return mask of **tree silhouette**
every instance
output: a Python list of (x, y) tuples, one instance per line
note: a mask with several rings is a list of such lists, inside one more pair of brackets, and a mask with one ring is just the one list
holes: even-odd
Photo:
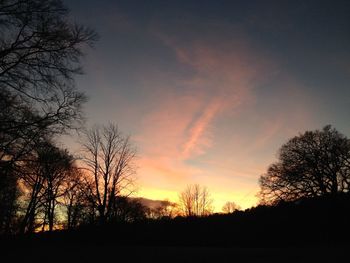
[(52, 232), (55, 222), (56, 208), (58, 204), (59, 200), (65, 193), (65, 182), (71, 180), (70, 177), (73, 171), (73, 165), (74, 160), (67, 150), (62, 150), (56, 147), (51, 144), (47, 144), (42, 147), (42, 151), (39, 157), (39, 163), (41, 163), (43, 167), (42, 171), (45, 173), (46, 179), (45, 190), (43, 198), (44, 217), (43, 224), (43, 230), (47, 224), (48, 226), (48, 230)]
[(14, 221), (18, 205), (17, 203), (17, 199), (20, 193), (20, 192), (17, 186), (17, 179), (15, 175), (13, 175), (13, 169), (4, 162), (0, 160), (0, 234), (4, 233), (9, 234), (15, 232), (14, 228)]
[(226, 202), (222, 208), (222, 211), (225, 213), (232, 213), (237, 210), (240, 210), (240, 206), (236, 204), (237, 203), (231, 201), (231, 202), (229, 201), (227, 202)]
[(161, 200), (163, 201), (159, 201), (157, 205), (154, 207), (148, 207), (147, 212), (147, 217), (150, 218), (154, 219), (171, 218), (176, 217), (174, 216), (178, 215), (178, 205), (175, 203), (171, 202), (168, 200)]
[(87, 168), (88, 175), (93, 183), (91, 185), (91, 192), (94, 208), (96, 208), (98, 213), (98, 217), (101, 224), (105, 223), (108, 220), (116, 206), (117, 197), (122, 194), (127, 195), (133, 191), (134, 174), (135, 172), (133, 164), (136, 152), (132, 146), (129, 137), (123, 136), (116, 125), (112, 124), (102, 127), (96, 127), (87, 131), (83, 144), (84, 152), (84, 161)]
[[(69, 154), (67, 150), (63, 150), (58, 148), (48, 141), (42, 141), (36, 148), (36, 154), (32, 159), (27, 161), (25, 168), (21, 172), (20, 176), (21, 180), (20, 181), (24, 187), (27, 193), (27, 197), (25, 213), (21, 225), (21, 232), (29, 231), (30, 232), (34, 231), (40, 224), (44, 230), (47, 225), (49, 231), (52, 231), (54, 226), (56, 208), (60, 198), (65, 194), (65, 182), (70, 180), (71, 171), (73, 166), (73, 157)], [(38, 222), (39, 216), (41, 216), (41, 222)]]
[[(32, 144), (31, 142), (41, 136), (43, 132), (61, 133), (69, 129), (78, 127), (82, 118), (81, 105), (85, 100), (85, 96), (74, 88), (73, 76), (81, 73), (80, 62), (84, 45), (91, 45), (96, 39), (96, 34), (88, 28), (70, 23), (67, 15), (68, 11), (59, 0), (30, 0), (24, 1), (14, 0), (0, 1), (0, 29), (1, 33), (0, 46), (0, 96), (1, 118), (0, 133), (2, 157), (15, 161), (25, 154)], [(12, 150), (20, 146), (19, 150), (15, 154)]]
[(90, 181), (88, 181), (82, 169), (78, 167), (71, 167), (69, 179), (65, 181), (64, 189), (64, 193), (62, 203), (66, 210), (66, 228), (71, 229), (75, 228), (82, 224), (86, 224), (94, 222), (94, 211), (90, 210), (93, 206), (93, 202), (91, 193), (92, 185)]
[(111, 212), (109, 218), (110, 221), (119, 222), (133, 222), (142, 220), (146, 218), (147, 207), (142, 204), (139, 200), (134, 198), (130, 198), (126, 196), (121, 196), (121, 195), (116, 197), (116, 199), (114, 207)]
[(184, 215), (187, 216), (204, 216), (209, 214), (213, 211), (211, 206), (212, 202), (209, 191), (206, 187), (202, 187), (198, 184), (193, 185), (188, 185), (184, 191), (180, 193), (179, 198), (179, 204), (181, 208)]
[[(6, 0), (0, 2), (0, 133), (0, 145), (1, 179), (0, 192), (7, 192), (15, 186), (17, 187), (17, 179), (16, 175), (20, 174), (21, 167), (25, 161), (31, 158), (32, 152), (39, 141), (66, 132), (71, 129), (80, 127), (83, 120), (81, 105), (87, 100), (84, 94), (76, 90), (73, 78), (76, 74), (82, 74), (80, 62), (85, 46), (91, 46), (97, 39), (96, 34), (89, 28), (71, 23), (68, 14), (68, 10), (60, 0)], [(11, 210), (17, 206), (5, 206), (12, 211), (2, 211), (7, 215), (16, 213)], [(2, 216), (0, 216), (0, 225), (3, 225)], [(15, 178), (9, 179), (9, 174)]]
[(281, 201), (293, 201), (302, 198), (330, 195), (335, 195), (341, 192), (349, 192), (350, 180), (350, 141), (346, 137), (330, 126), (325, 126), (322, 130), (308, 131), (293, 138), (283, 145), (279, 151), (278, 161), (269, 167), (267, 173), (260, 177), (260, 182), (261, 188), (260, 195), (262, 202), (269, 203), (275, 203)]

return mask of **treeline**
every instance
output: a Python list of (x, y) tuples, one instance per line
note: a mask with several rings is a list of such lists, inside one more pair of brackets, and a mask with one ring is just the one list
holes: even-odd
[(70, 22), (67, 8), (59, 1), (28, 0), (24, 1), (7, 0), (0, 2), (0, 158), (0, 233), (6, 233), (32, 231), (37, 229), (39, 220), (42, 228), (53, 229), (56, 219), (56, 208), (62, 201), (63, 196), (67, 196), (65, 189), (70, 189), (70, 183), (67, 178), (79, 177), (77, 171), (74, 158), (67, 150), (61, 149), (54, 142), (61, 135), (82, 127), (83, 119), (82, 105), (86, 100), (85, 95), (77, 90), (74, 84), (74, 76), (81, 73), (80, 61), (86, 46), (92, 46), (97, 39), (97, 35), (89, 28)]
[[(169, 202), (163, 202), (161, 207), (150, 210), (135, 199), (127, 198), (134, 192), (135, 150), (128, 137), (123, 135), (116, 125), (112, 124), (102, 127), (95, 127), (87, 130), (83, 129), (84, 119), (82, 107), (87, 97), (75, 88), (74, 77), (82, 72), (80, 61), (87, 47), (93, 46), (98, 38), (95, 32), (89, 28), (72, 22), (68, 15), (68, 10), (60, 0), (7, 0), (0, 2), (0, 189), (0, 234), (13, 234), (47, 230), (51, 231), (58, 228), (74, 228), (83, 224), (103, 224), (113, 221), (134, 221), (147, 216), (156, 217), (166, 214), (167, 207), (174, 206)], [(80, 131), (82, 155), (78, 158), (58, 144), (59, 136), (68, 134), (73, 131)]]
[(21, 242), (25, 246), (42, 247), (46, 244), (66, 245), (77, 244), (83, 247), (91, 245), (134, 246), (189, 246), (250, 247), (268, 248), (305, 247), (310, 248), (323, 246), (329, 249), (332, 245), (337, 247), (349, 244), (349, 233), (348, 223), (350, 219), (350, 214), (344, 212), (350, 210), (350, 195), (339, 195), (333, 198), (323, 197), (301, 200), (297, 203), (293, 202), (286, 202), (273, 206), (260, 205), (245, 211), (239, 211), (229, 214), (214, 214), (202, 217), (181, 217), (157, 219), (146, 219), (142, 221), (111, 223), (100, 226), (84, 226), (73, 231), (45, 232), (33, 235), (15, 237), (6, 241), (10, 243), (15, 242), (16, 246), (20, 246)]
[(84, 153), (78, 162), (68, 151), (55, 146), (53, 142), (44, 137), (39, 139), (33, 146), (31, 150), (15, 162), (11, 159), (7, 160), (1, 160), (0, 189), (0, 233), (4, 234), (34, 232), (58, 229), (71, 229), (83, 225), (101, 225), (112, 222), (131, 222), (150, 217), (172, 216), (170, 209), (176, 206), (168, 201), (160, 202), (158, 206), (152, 209), (141, 203), (139, 199), (128, 197), (134, 192), (134, 169), (133, 164), (135, 152), (128, 139), (121, 134), (115, 124), (100, 128), (96, 127), (85, 132), (82, 145)]

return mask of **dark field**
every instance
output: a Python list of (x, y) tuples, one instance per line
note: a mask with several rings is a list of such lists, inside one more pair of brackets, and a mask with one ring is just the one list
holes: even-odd
[(349, 238), (349, 196), (345, 196), (336, 200), (327, 199), (309, 200), (296, 204), (283, 204), (273, 207), (258, 207), (228, 215), (215, 215), (199, 218), (181, 218), (158, 220), (151, 220), (129, 223), (115, 223), (102, 226), (92, 225), (72, 230), (58, 231), (24, 235), (2, 237), (2, 249), (0, 262), (11, 262), (15, 261), (26, 262), (219, 262), (349, 262), (350, 243)]
[(291, 247), (287, 248), (248, 248), (226, 247), (211, 247), (157, 246), (125, 246), (103, 245), (71, 245), (51, 246), (47, 244), (40, 247), (24, 248), (5, 251), (6, 262), (111, 262), (348, 262), (349, 258), (349, 247), (325, 247), (295, 248)]

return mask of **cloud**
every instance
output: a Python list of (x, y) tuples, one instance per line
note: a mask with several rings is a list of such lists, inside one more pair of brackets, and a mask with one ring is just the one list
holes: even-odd
[[(212, 190), (214, 199), (226, 200), (240, 201), (244, 197), (241, 205), (247, 207), (254, 204), (256, 199), (252, 190), (257, 188), (257, 177), (263, 173), (268, 163), (272, 161), (277, 148), (286, 138), (280, 134), (294, 134), (300, 125), (307, 122), (307, 110), (302, 106), (304, 93), (300, 91), (298, 82), (280, 73), (281, 70), (271, 58), (265, 56), (240, 35), (228, 40), (205, 38), (190, 39), (185, 40), (178, 36), (172, 37), (162, 34), (156, 34), (157, 39), (163, 44), (167, 60), (173, 58), (172, 65), (166, 68), (141, 60), (143, 66), (128, 66), (133, 70), (126, 79), (130, 78), (132, 82), (116, 79), (107, 82), (102, 61), (99, 70), (94, 73), (100, 93), (105, 91), (102, 103), (110, 108), (109, 113), (103, 112), (102, 108), (94, 107), (92, 112), (96, 115), (100, 111), (100, 119), (108, 118), (117, 121), (123, 129), (132, 123), (133, 138), (139, 149), (138, 169), (140, 193), (147, 197), (156, 198), (176, 198), (178, 193), (188, 184), (199, 183), (207, 186)], [(124, 82), (129, 85), (125, 87), (125, 94), (117, 87), (111, 95), (109, 91), (115, 87), (124, 86)], [(130, 88), (138, 101), (130, 99)]]
[(241, 108), (253, 102), (254, 100), (254, 90), (255, 86), (273, 71), (271, 64), (267, 59), (263, 58), (251, 50), (246, 42), (242, 40), (238, 40), (228, 43), (222, 43), (218, 41), (211, 41), (207, 42), (195, 41), (191, 44), (180, 44), (176, 41), (162, 36), (164, 43), (174, 50), (179, 62), (193, 70), (193, 74), (189, 79), (181, 80), (181, 84), (192, 99), (200, 105), (199, 112), (187, 112), (187, 116), (192, 116), (190, 125), (183, 133), (184, 139), (181, 156), (185, 159), (189, 159), (205, 153), (213, 144), (212, 137), (212, 125), (218, 116), (237, 112)]
[(216, 134), (216, 122), (219, 118), (236, 114), (245, 107), (251, 105), (255, 100), (254, 90), (257, 84), (264, 80), (273, 70), (272, 63), (252, 50), (244, 40), (222, 43), (218, 41), (203, 41), (197, 40), (189, 42), (183, 42), (160, 35), (160, 39), (167, 47), (174, 52), (178, 65), (187, 70), (186, 75), (180, 75), (165, 84), (164, 78), (159, 71), (161, 83), (157, 83), (158, 88), (154, 93), (154, 98), (152, 110), (146, 113), (141, 122), (141, 131), (136, 138), (143, 156), (140, 161), (140, 169), (139, 173), (144, 187), (149, 189), (154, 188), (165, 188), (169, 190), (181, 190), (186, 184), (198, 182), (198, 178), (206, 174), (205, 167), (191, 164), (192, 161), (207, 154), (217, 141)]
[[(314, 93), (314, 99), (307, 96), (308, 87), (301, 85), (302, 81), (287, 71), (291, 64), (281, 52), (287, 48), (276, 43), (272, 46), (284, 48), (279, 52), (266, 48), (264, 38), (254, 33), (257, 25), (264, 32), (271, 33), (271, 23), (259, 23), (265, 19), (249, 17), (251, 26), (248, 31), (239, 19), (198, 19), (189, 13), (183, 16), (158, 14), (136, 18), (130, 13), (111, 4), (106, 15), (99, 19), (101, 38), (99, 46), (87, 63), (88, 74), (85, 82), (79, 82), (81, 87), (91, 87), (86, 90), (92, 99), (87, 103), (89, 119), (102, 123), (115, 120), (126, 133), (131, 133), (139, 150), (138, 164), (141, 193), (150, 198), (176, 197), (186, 184), (199, 183), (208, 186), (223, 201), (240, 196), (249, 195), (246, 207), (253, 202), (251, 189), (256, 189), (258, 177), (275, 158), (276, 151), (287, 139), (301, 131), (320, 127), (309, 119), (316, 119), (312, 111), (319, 92)], [(329, 64), (349, 71), (349, 64), (337, 59)], [(281, 29), (289, 29), (282, 25), (276, 25)]]
[(183, 145), (183, 149), (181, 154), (183, 159), (187, 159), (194, 155), (200, 154), (204, 152), (202, 148), (210, 147), (212, 141), (205, 134), (208, 127), (211, 122), (220, 109), (221, 103), (219, 100), (213, 100), (210, 104), (206, 106), (203, 113), (199, 116), (197, 120), (195, 120), (193, 125), (191, 125), (188, 136)]

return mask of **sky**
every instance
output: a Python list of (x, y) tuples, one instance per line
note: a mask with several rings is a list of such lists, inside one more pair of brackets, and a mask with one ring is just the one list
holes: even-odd
[(88, 95), (89, 101), (85, 106), (87, 125), (116, 123), (123, 132), (130, 135), (138, 150), (137, 163), (138, 195), (152, 199), (169, 199), (176, 202), (179, 194), (187, 185), (197, 183), (207, 187), (211, 192), (216, 212), (220, 211), (225, 201), (234, 201), (245, 209), (257, 204), (258, 180), (272, 162), (276, 161), (279, 147), (292, 137), (307, 130), (320, 129), (329, 123), (344, 134), (350, 136), (349, 114), (350, 110), (350, 1), (251, 1), (211, 1), (129, 0), (125, 1), (65, 0), (73, 20), (93, 28), (101, 36), (93, 50), (89, 50), (83, 61), (85, 74), (76, 78), (77, 87)]

